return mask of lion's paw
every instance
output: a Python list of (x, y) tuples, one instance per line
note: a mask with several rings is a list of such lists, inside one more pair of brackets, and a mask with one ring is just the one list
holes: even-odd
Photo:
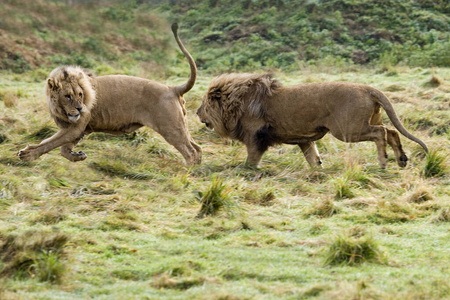
[(31, 146), (27, 146), (27, 147), (19, 151), (18, 154), (19, 159), (23, 160), (24, 161), (31, 161), (36, 159), (40, 156), (39, 155), (36, 151), (32, 150), (36, 147)]
[(78, 152), (71, 152), (72, 156), (74, 160), (72, 161), (82, 161), (86, 159), (87, 157), (87, 156), (84, 152), (80, 151)]

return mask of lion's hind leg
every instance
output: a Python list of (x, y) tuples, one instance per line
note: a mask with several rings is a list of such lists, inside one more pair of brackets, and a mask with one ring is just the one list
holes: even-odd
[(315, 142), (307, 142), (305, 143), (300, 143), (298, 144), (302, 151), (307, 161), (312, 168), (317, 167), (321, 167), (322, 162), (316, 145)]
[(394, 151), (397, 163), (400, 167), (406, 167), (408, 159), (404, 151), (403, 150), (401, 142), (399, 137), (399, 133), (395, 130), (390, 129), (386, 129), (387, 131), (387, 141)]
[(170, 128), (167, 126), (159, 127), (157, 131), (166, 141), (177, 149), (183, 156), (188, 166), (195, 164), (200, 164), (202, 154), (201, 149), (191, 138), (189, 133), (186, 128), (180, 126), (177, 128)]
[(379, 164), (382, 169), (385, 169), (387, 164), (387, 154), (386, 150), (387, 142), (387, 128), (382, 125), (367, 125), (360, 129), (357, 133), (351, 134), (342, 134), (342, 130), (335, 131), (331, 130), (331, 134), (335, 137), (342, 141), (351, 143), (355, 142), (370, 141), (374, 141), (377, 147)]

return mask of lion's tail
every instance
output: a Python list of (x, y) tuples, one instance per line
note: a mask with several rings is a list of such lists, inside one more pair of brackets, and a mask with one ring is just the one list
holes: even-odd
[(194, 60), (181, 41), (178, 36), (178, 24), (173, 22), (172, 26), (172, 30), (176, 41), (180, 49), (188, 60), (190, 66), (190, 70), (191, 70), (190, 76), (187, 82), (181, 85), (175, 87), (176, 92), (180, 95), (182, 95), (191, 90), (194, 85), (196, 80), (197, 68)]
[(403, 125), (397, 115), (392, 105), (386, 95), (379, 91), (375, 89), (370, 89), (369, 91), (371, 95), (375, 97), (376, 101), (382, 106), (391, 121), (397, 130), (404, 135), (404, 136), (417, 143), (424, 149), (427, 154), (428, 152), (428, 148), (423, 141), (418, 138), (414, 136), (409, 132), (407, 130)]

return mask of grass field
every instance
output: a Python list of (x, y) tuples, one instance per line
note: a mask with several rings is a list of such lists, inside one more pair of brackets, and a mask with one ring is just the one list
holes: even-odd
[[(271, 148), (265, 155), (259, 169), (249, 169), (243, 165), (247, 153), (240, 143), (222, 140), (204, 128), (194, 114), (211, 78), (201, 74), (194, 89), (186, 95), (189, 124), (193, 137), (204, 149), (202, 165), (186, 168), (178, 152), (150, 129), (142, 129), (135, 134), (117, 137), (105, 134), (91, 134), (75, 148), (86, 152), (88, 160), (77, 163), (68, 162), (55, 150), (30, 163), (21, 162), (15, 154), (28, 143), (37, 143), (57, 130), (48, 115), (43, 88), (46, 71), (30, 71), (17, 76), (3, 71), (0, 80), (0, 299), (371, 299), (450, 299), (450, 182), (448, 174), (450, 147), (449, 140), (450, 68), (429, 69), (393, 67), (388, 72), (353, 67), (337, 71), (323, 66), (301, 72), (275, 75), (286, 85), (302, 82), (344, 80), (373, 85), (389, 96), (406, 127), (429, 146), (432, 155), (426, 156), (418, 145), (402, 137), (404, 148), (410, 158), (409, 165), (403, 169), (397, 167), (391, 150), (387, 170), (379, 170), (374, 143), (345, 144), (327, 135), (318, 144), (325, 168), (311, 171), (298, 147), (284, 145)], [(185, 77), (167, 78), (168, 85), (184, 82)], [(210, 216), (204, 208), (208, 199), (214, 203)]]

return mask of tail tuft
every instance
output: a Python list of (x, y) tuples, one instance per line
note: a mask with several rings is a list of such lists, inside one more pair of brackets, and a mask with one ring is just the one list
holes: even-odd
[(178, 22), (177, 24), (176, 22), (172, 24), (171, 28), (173, 33), (176, 34), (177, 34), (178, 28)]

